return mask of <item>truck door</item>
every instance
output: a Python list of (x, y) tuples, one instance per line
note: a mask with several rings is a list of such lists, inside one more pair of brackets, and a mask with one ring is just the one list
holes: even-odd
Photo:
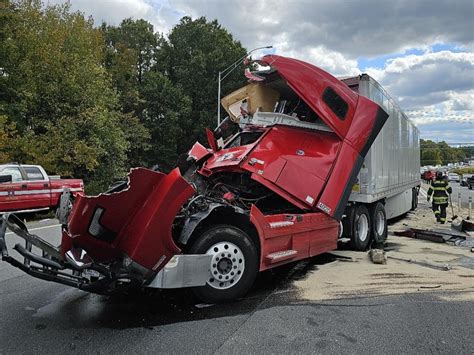
[(21, 192), (26, 194), (25, 205), (28, 208), (32, 209), (49, 207), (50, 205), (51, 195), (50, 184), (49, 180), (41, 171), (38, 167), (30, 166), (22, 166), (27, 179), (27, 185), (26, 192)]
[(15, 194), (22, 190), (23, 180), (22, 175), (18, 167), (5, 167), (0, 173), (3, 175), (12, 175), (12, 182), (0, 184), (0, 212), (23, 209), (23, 200), (24, 196)]

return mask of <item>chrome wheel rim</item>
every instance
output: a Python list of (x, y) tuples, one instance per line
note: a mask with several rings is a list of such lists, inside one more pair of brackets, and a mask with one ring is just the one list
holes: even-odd
[(363, 242), (367, 239), (368, 235), (368, 219), (366, 215), (364, 214), (363, 214), (359, 216), (357, 223), (357, 231), (359, 239)]
[(382, 211), (378, 211), (376, 215), (376, 231), (379, 236), (383, 235), (385, 228), (385, 220), (384, 215)]
[(210, 275), (207, 284), (213, 288), (220, 290), (228, 289), (238, 283), (242, 276), (245, 268), (245, 258), (240, 248), (234, 244), (229, 242), (219, 242), (209, 248), (206, 253), (208, 255), (212, 255), (210, 266)]

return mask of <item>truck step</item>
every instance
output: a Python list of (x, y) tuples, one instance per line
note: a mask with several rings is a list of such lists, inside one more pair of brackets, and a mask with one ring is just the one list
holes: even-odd
[(267, 255), (266, 258), (271, 264), (294, 258), (297, 254), (298, 252), (295, 250), (283, 250), (285, 251), (280, 251), (272, 253)]

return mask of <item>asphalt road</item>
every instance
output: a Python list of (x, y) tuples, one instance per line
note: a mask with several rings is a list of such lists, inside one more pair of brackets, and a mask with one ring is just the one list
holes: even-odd
[(467, 208), (468, 206), (468, 200), (470, 196), (473, 203), (472, 206), (474, 209), (474, 190), (469, 190), (468, 187), (464, 186), (460, 186), (460, 184), (456, 182), (451, 182), (450, 185), (451, 186), (453, 191), (452, 196), (453, 202), (456, 204), (458, 200), (458, 196), (460, 196), (461, 202), (463, 208)]
[[(409, 294), (380, 297), (364, 297), (315, 303), (302, 300), (291, 282), (317, 272), (318, 265), (331, 261), (328, 254), (281, 268), (275, 272), (262, 273), (256, 286), (247, 297), (235, 303), (220, 305), (202, 305), (186, 290), (140, 294), (114, 298), (95, 295), (49, 282), (37, 280), (14, 269), (8, 264), (0, 262), (0, 354), (25, 353), (152, 353), (160, 352), (171, 353), (361, 353), (367, 354), (402, 353), (414, 354), (427, 353), (472, 354), (474, 349), (474, 301), (444, 301), (439, 298), (440, 293)], [(37, 233), (53, 242), (58, 240), (58, 228), (53, 220), (31, 225)]]
[[(468, 187), (464, 186), (460, 186), (460, 184), (456, 182), (450, 182), (450, 186), (451, 186), (453, 191), (451, 196), (452, 198), (453, 203), (457, 206), (458, 200), (459, 197), (461, 201), (462, 208), (468, 208), (468, 203), (469, 197), (471, 197), (472, 203), (473, 213), (474, 211), (474, 190), (469, 190)], [(430, 185), (423, 183), (422, 186), (426, 193)], [(424, 193), (424, 198), (426, 198), (425, 194)]]

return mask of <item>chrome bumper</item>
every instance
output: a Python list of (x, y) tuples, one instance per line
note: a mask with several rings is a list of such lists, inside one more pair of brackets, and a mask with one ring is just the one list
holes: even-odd
[(153, 279), (146, 287), (153, 288), (168, 289), (188, 287), (203, 286), (205, 285), (210, 276), (210, 265), (212, 257), (211, 255), (199, 254), (201, 255), (175, 255)]

